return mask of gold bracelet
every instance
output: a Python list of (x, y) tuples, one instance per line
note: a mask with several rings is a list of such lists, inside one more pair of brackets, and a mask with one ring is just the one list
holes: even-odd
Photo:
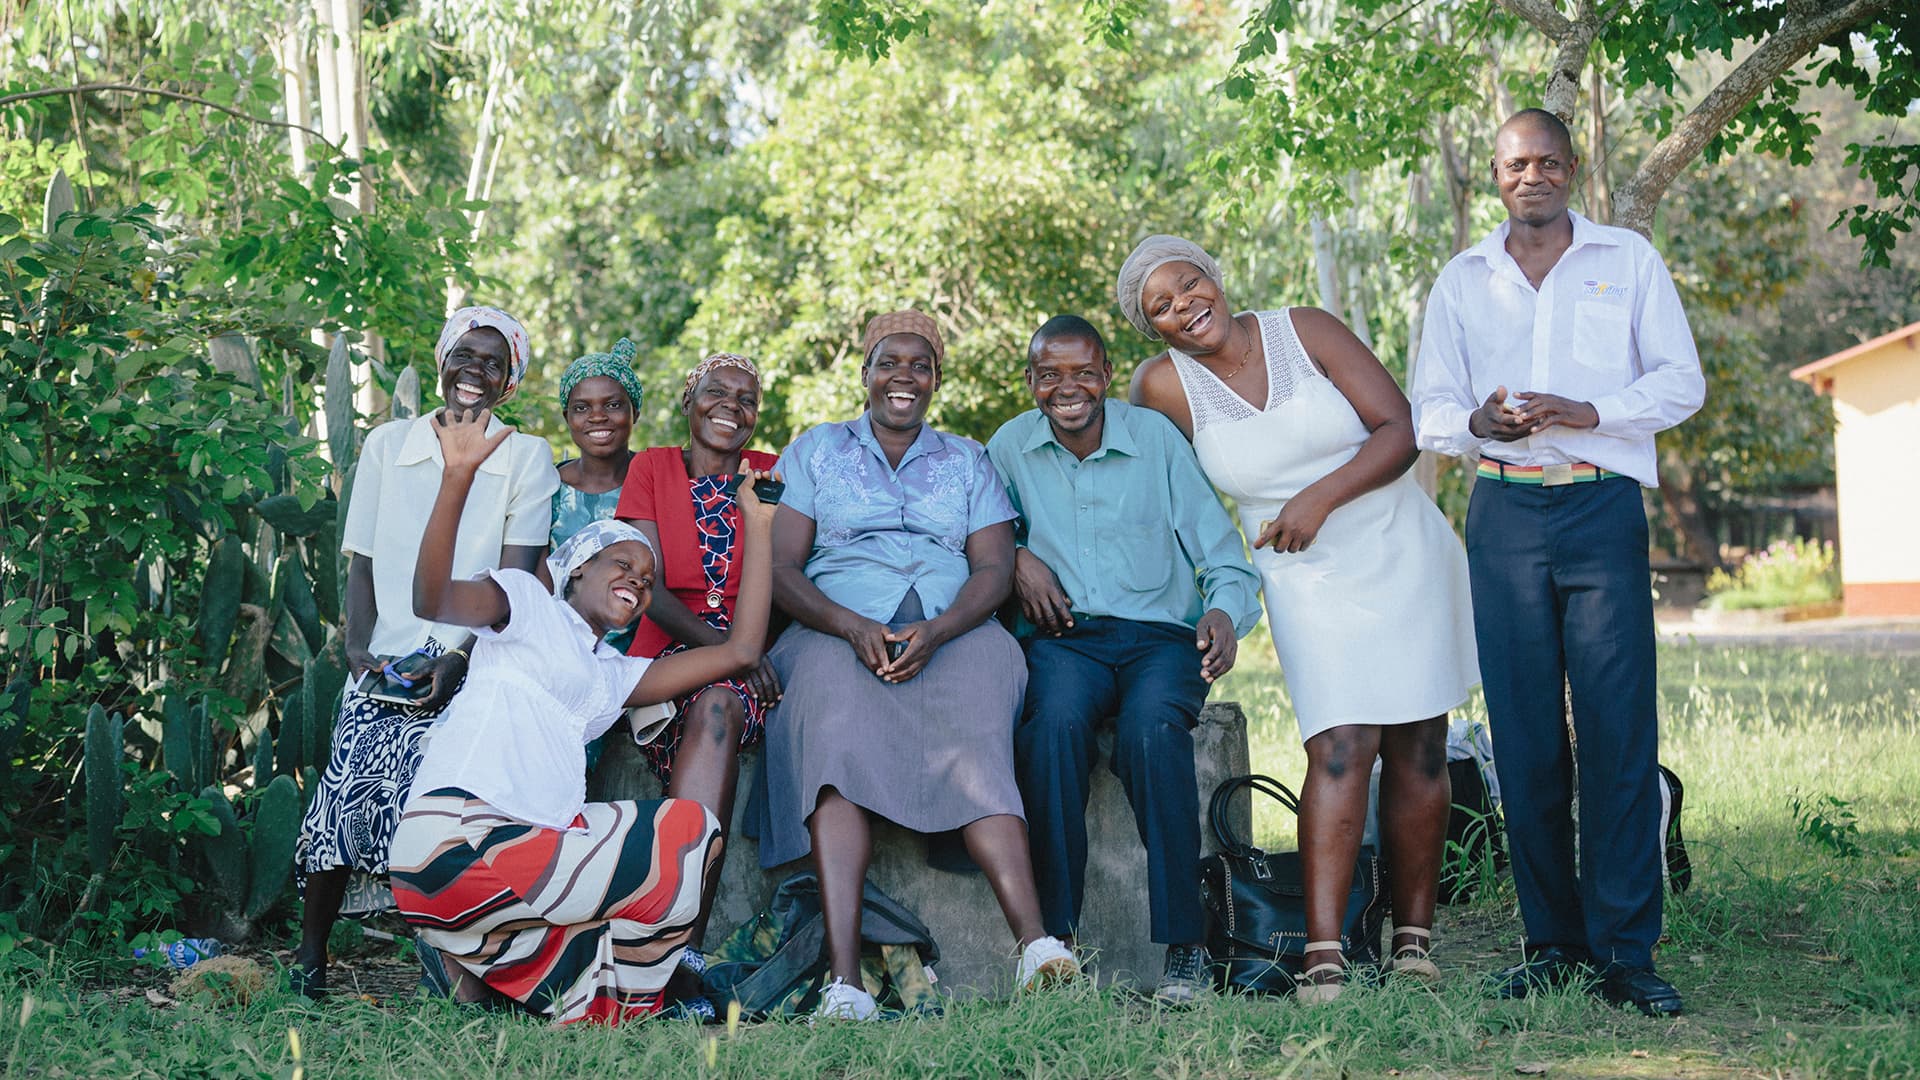
[(447, 651), (443, 656), (450, 656), (457, 655), (470, 664), (471, 658), (465, 649), (456, 648)]

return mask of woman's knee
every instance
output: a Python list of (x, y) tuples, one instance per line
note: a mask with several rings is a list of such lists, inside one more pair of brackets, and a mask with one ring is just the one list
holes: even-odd
[(1447, 764), (1447, 726), (1445, 715), (1387, 729), (1380, 746), (1384, 771), (1409, 774), (1422, 780), (1433, 781), (1445, 775)]
[(715, 687), (702, 692), (694, 701), (689, 711), (684, 739), (691, 742), (735, 745), (740, 740), (745, 721), (745, 710), (737, 694), (726, 688)]
[(1380, 728), (1368, 725), (1342, 725), (1322, 732), (1307, 740), (1305, 747), (1309, 761), (1309, 771), (1321, 774), (1333, 781), (1344, 781), (1356, 775), (1364, 777), (1370, 774), (1373, 762), (1381, 750)]

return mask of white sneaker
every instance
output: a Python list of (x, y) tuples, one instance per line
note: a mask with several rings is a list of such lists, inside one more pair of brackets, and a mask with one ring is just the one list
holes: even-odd
[(862, 1021), (877, 1019), (878, 1007), (874, 998), (862, 988), (837, 978), (824, 990), (809, 1023), (820, 1019)]
[(1034, 940), (1024, 948), (1016, 968), (1015, 979), (1016, 987), (1021, 991), (1055, 986), (1077, 979), (1081, 973), (1080, 966), (1073, 955), (1057, 937), (1048, 936)]

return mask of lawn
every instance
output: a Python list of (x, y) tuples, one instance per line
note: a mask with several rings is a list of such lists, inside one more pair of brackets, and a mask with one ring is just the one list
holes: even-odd
[[(143, 990), (154, 979), (116, 956), (63, 954), (14, 964), (0, 986), (0, 1075), (113, 1077), (846, 1076), (1623, 1076), (1895, 1076), (1920, 1074), (1920, 752), (1920, 660), (1780, 648), (1662, 646), (1662, 758), (1686, 780), (1686, 828), (1696, 869), (1693, 890), (1670, 903), (1658, 963), (1687, 996), (1689, 1015), (1671, 1022), (1650, 1021), (1570, 993), (1510, 1004), (1485, 1000), (1474, 977), (1515, 957), (1520, 930), (1507, 887), (1441, 914), (1435, 955), (1451, 978), (1438, 992), (1397, 987), (1350, 993), (1334, 1005), (1307, 1011), (1287, 1001), (1220, 1000), (1186, 1013), (1162, 1013), (1123, 993), (1082, 987), (1008, 1004), (955, 1003), (942, 1020), (866, 1025), (707, 1028), (662, 1022), (618, 1030), (564, 1029), (417, 1000), (370, 1002), (342, 996), (320, 1007), (274, 993), (240, 1007), (150, 1004)], [(1248, 708), (1256, 767), (1295, 782), (1305, 765), (1265, 641), (1248, 641), (1241, 666), (1215, 692)], [(1288, 833), (1279, 816), (1262, 815), (1256, 827), (1268, 839)]]

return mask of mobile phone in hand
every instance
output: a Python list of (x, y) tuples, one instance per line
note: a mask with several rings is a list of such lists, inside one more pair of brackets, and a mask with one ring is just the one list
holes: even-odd
[(905, 652), (909, 643), (906, 641), (891, 641), (887, 643), (887, 652), (889, 662), (897, 661)]
[(417, 675), (407, 669), (412, 666), (403, 662), (408, 658), (379, 658), (383, 663), (366, 671), (355, 688), (361, 693), (376, 700), (407, 706), (416, 706), (433, 693), (433, 679), (423, 671)]
[[(778, 505), (783, 494), (785, 486), (784, 481), (768, 477), (756, 481), (751, 487), (760, 501), (768, 505)], [(742, 474), (736, 474), (722, 487), (727, 495), (736, 495)]]

